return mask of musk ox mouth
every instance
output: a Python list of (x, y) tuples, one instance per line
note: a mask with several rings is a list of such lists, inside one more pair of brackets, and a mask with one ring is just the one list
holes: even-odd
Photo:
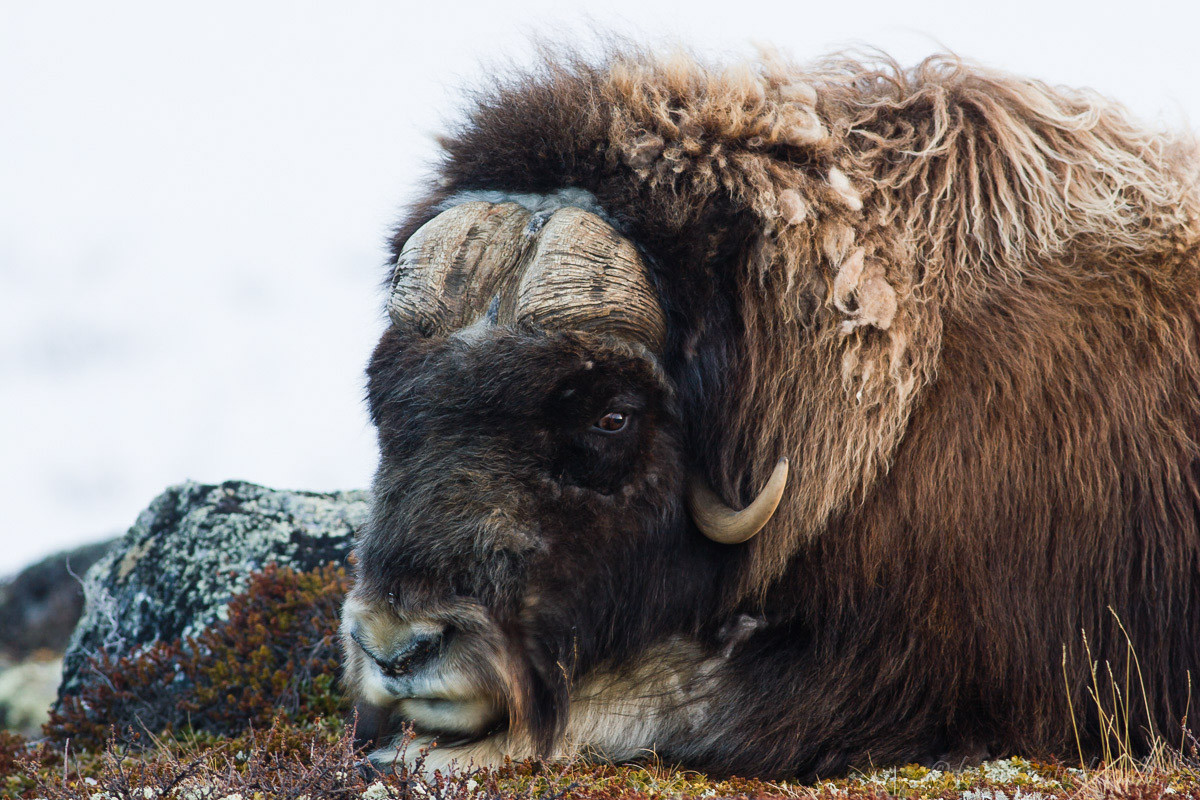
[(495, 644), (497, 637), (491, 624), (484, 625), (477, 611), (468, 622), (461, 613), (443, 618), (427, 616), (410, 620), (361, 602), (347, 602), (343, 615), (343, 636), (347, 654), (347, 677), (358, 686), (358, 696), (371, 707), (370, 717), (380, 720), (366, 735), (367, 740), (379, 741), (400, 732), (404, 725), (411, 725), (417, 733), (472, 738), (484, 736), (506, 725), (509, 705), (504, 698), (503, 658)]

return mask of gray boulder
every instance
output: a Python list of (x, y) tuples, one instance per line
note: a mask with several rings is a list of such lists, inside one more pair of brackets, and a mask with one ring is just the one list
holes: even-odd
[(129, 656), (158, 641), (171, 641), (196, 634), (223, 616), (232, 597), (246, 589), (248, 576), (272, 562), (304, 571), (347, 559), (356, 533), (368, 515), (368, 495), (364, 492), (321, 493), (273, 490), (245, 482), (231, 481), (218, 485), (184, 484), (169, 489), (153, 501), (123, 538), (88, 571), (84, 581), (85, 609), (65, 655), (59, 699), (77, 692), (95, 672), (88, 669), (88, 660), (102, 652), (114, 657)]

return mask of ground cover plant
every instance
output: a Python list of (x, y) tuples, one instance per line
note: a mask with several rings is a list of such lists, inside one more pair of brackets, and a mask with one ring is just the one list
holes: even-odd
[(66, 699), (53, 711), (45, 733), (56, 741), (72, 740), (77, 747), (99, 748), (114, 734), (123, 743), (129, 731), (157, 734), (181, 731), (233, 736), (250, 728), (266, 729), (279, 717), (303, 727), (318, 718), (341, 719), (349, 709), (336, 685), (339, 657), (337, 634), (340, 605), (350, 582), (343, 567), (332, 564), (307, 573), (272, 564), (250, 578), (247, 590), (231, 600), (226, 619), (183, 641), (157, 643), (131, 656), (114, 659), (100, 652), (89, 665), (100, 678), (88, 681), (81, 692)]
[(315, 800), (348, 798), (416, 800), (470, 800), (474, 798), (626, 800), (727, 797), (873, 800), (892, 797), (991, 800), (1027, 798), (1200, 798), (1200, 772), (1193, 742), (1161, 743), (1151, 759), (1134, 760), (1123, 745), (1130, 738), (1119, 715), (1105, 720), (1113, 738), (1106, 763), (1082, 770), (1078, 764), (1045, 763), (1013, 758), (956, 770), (911, 766), (865, 771), (812, 784), (707, 776), (650, 760), (642, 765), (512, 763), (492, 771), (461, 770), (450, 775), (426, 771), (421, 764), (386, 775), (364, 769), (346, 721), (348, 709), (337, 685), (337, 630), (340, 602), (349, 584), (344, 568), (332, 565), (307, 573), (271, 566), (253, 577), (246, 592), (233, 600), (226, 620), (187, 640), (156, 644), (133, 658), (96, 658), (91, 667), (103, 676), (57, 709), (38, 743), (0, 732), (0, 797), (54, 800)]

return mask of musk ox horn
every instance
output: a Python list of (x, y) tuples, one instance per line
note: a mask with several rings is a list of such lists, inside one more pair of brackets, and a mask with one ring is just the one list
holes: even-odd
[(491, 321), (504, 324), (526, 322), (549, 329), (603, 331), (644, 344), (655, 352), (661, 352), (665, 334), (665, 318), (643, 261), (633, 245), (597, 215), (574, 206), (534, 214), (514, 202), (497, 204), (475, 201), (454, 206), (421, 227), (405, 244), (394, 271), (388, 310), (393, 322), (414, 321), (430, 332), (444, 333), (468, 326), (486, 314)]
[(779, 460), (768, 481), (753, 502), (741, 511), (736, 511), (728, 506), (717, 496), (703, 479), (693, 475), (689, 481), (687, 494), (688, 504), (695, 524), (707, 538), (722, 544), (737, 544), (748, 540), (758, 533), (772, 517), (781, 500), (787, 481), (790, 461), (785, 457)]
[(494, 205), (482, 202), (471, 202), (453, 207), (426, 223), (407, 240), (394, 268), (388, 310), (392, 322), (415, 322), (430, 333), (443, 333), (464, 327), (474, 321), (473, 313), (488, 305), (499, 292), (532, 243), (523, 235), (531, 215), (515, 204)]
[(535, 251), (519, 283), (517, 294), (518, 317), (542, 327), (575, 330), (602, 330), (643, 343), (656, 352), (661, 352), (665, 334), (665, 320), (658, 298), (635, 246), (595, 214), (579, 208), (568, 207), (557, 211), (544, 225)]

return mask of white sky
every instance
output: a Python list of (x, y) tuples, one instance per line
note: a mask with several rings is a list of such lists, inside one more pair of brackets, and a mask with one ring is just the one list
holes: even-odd
[(570, 43), (600, 27), (652, 41), (679, 41), (709, 52), (747, 54), (750, 42), (770, 42), (803, 58), (855, 43), (881, 46), (907, 63), (944, 47), (992, 65), (1112, 94), (1145, 118), (1176, 127), (1199, 118), (1198, 2), (947, 2), (875, 0), (836, 3), (621, 0), (601, 5), (578, 2), (263, 2), (143, 3), (0, 0), (0, 575), (50, 551), (122, 531), (163, 487), (190, 478), (208, 482), (238, 477), (278, 487), (325, 490), (366, 487), (374, 465), (374, 443), (362, 402), (362, 369), (379, 332), (385, 234), (434, 153), (430, 137), (458, 106), (459, 90), (497, 62), (529, 60), (532, 33)]

